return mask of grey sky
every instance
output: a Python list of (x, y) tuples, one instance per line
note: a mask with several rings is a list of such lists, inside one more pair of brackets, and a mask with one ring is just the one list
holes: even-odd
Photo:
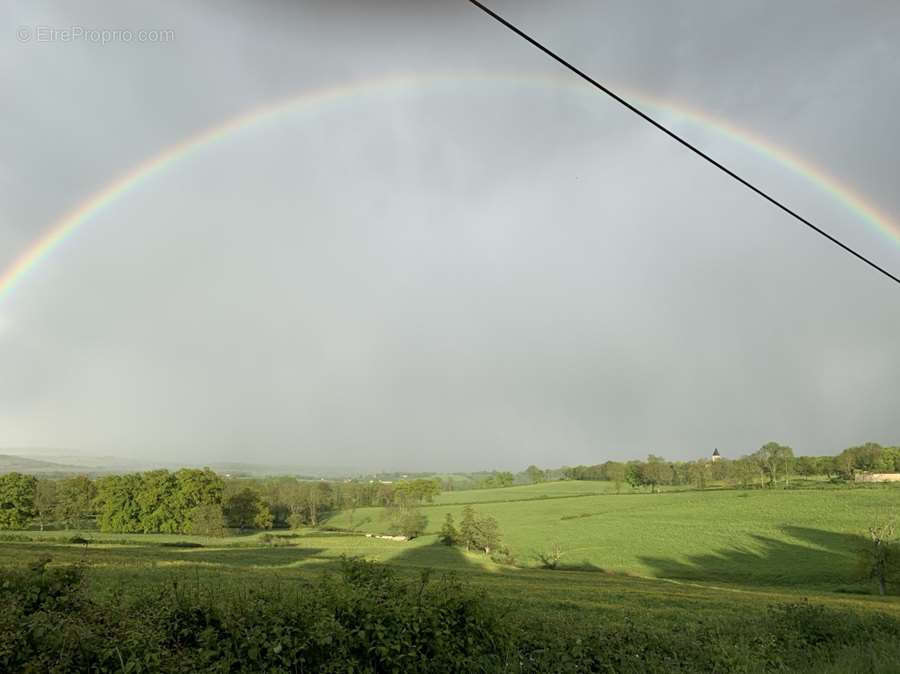
[[(566, 78), (559, 67), (464, 2), (316, 2), (5, 3), (0, 12), (6, 35), (0, 42), (0, 267), (4, 267), (64, 213), (148, 157), (236, 114), (310, 90), (391, 75), (483, 74), (355, 97), (325, 108), (288, 114), (200, 150), (136, 187), (87, 222), (0, 303), (0, 447), (55, 446), (83, 452), (198, 462), (216, 459), (426, 469), (551, 466), (657, 454), (691, 459), (718, 448), (734, 457), (775, 439), (802, 453), (832, 453), (858, 441), (900, 442), (900, 289), (808, 232), (604, 98), (578, 86), (524, 86), (498, 74)], [(666, 100), (678, 100), (751, 131), (828, 172), (899, 223), (897, 108), (900, 102), (900, 6), (893, 2), (495, 2), (491, 5), (604, 81)], [(900, 246), (809, 180), (721, 135), (661, 110), (663, 118), (705, 148), (886, 266), (900, 272)], [(168, 44), (20, 41), (18, 27), (173, 30)]]

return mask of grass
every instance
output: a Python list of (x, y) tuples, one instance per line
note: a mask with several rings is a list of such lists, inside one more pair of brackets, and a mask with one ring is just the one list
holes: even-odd
[[(292, 585), (334, 570), (341, 556), (359, 556), (395, 566), (401, 574), (417, 575), (423, 566), (459, 574), (466, 582), (514, 608), (516, 614), (553, 622), (572, 632), (602, 621), (624, 625), (626, 619), (674, 629), (684, 620), (736, 619), (762, 612), (773, 603), (807, 600), (834, 608), (888, 613), (900, 619), (900, 597), (878, 598), (855, 574), (855, 550), (866, 525), (900, 506), (900, 490), (888, 488), (683, 492), (655, 494), (613, 493), (607, 483), (558, 482), (541, 485), (445, 494), (433, 505), (424, 508), (430, 533), (408, 543), (365, 537), (389, 528), (379, 509), (360, 509), (335, 515), (324, 524), (353, 531), (275, 531), (271, 543), (261, 539), (262, 533), (220, 538), (168, 535), (108, 534), (90, 530), (74, 532), (16, 532), (0, 544), (0, 565), (19, 565), (50, 555), (54, 565), (82, 561), (91, 568), (88, 577), (92, 591), (99, 595), (129, 592), (141, 586), (173, 582), (216, 588), (254, 587), (267, 583)], [(474, 500), (476, 510), (496, 516), (506, 543), (524, 568), (503, 566), (479, 554), (439, 545), (435, 535), (448, 511), (458, 519), (464, 504)], [(563, 570), (539, 570), (532, 555), (558, 541), (563, 550)], [(65, 543), (75, 534), (91, 541), (88, 545)]]
[[(464, 495), (497, 496), (487, 492), (508, 492), (503, 500), (470, 501), (477, 510), (497, 518), (506, 543), (521, 563), (536, 565), (535, 554), (558, 542), (564, 552), (563, 565), (698, 582), (815, 588), (835, 590), (855, 584), (856, 552), (866, 527), (900, 505), (900, 490), (893, 488), (856, 489), (738, 490), (691, 491), (656, 494), (592, 492), (593, 483), (564, 482), (541, 485), (443, 495), (459, 498)], [(389, 524), (379, 509), (361, 509), (337, 514), (328, 521), (329, 526), (374, 533), (387, 531)], [(448, 512), (459, 522), (463, 504), (438, 503), (422, 509), (428, 518), (428, 531), (436, 534)]]

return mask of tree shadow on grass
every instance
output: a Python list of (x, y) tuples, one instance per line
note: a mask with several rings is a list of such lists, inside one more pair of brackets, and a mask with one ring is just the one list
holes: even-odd
[(286, 567), (316, 557), (326, 550), (322, 548), (290, 546), (281, 547), (262, 546), (249, 548), (241, 547), (233, 547), (190, 549), (172, 551), (169, 557), (172, 561), (180, 562), (210, 564), (228, 567)]
[(754, 545), (725, 548), (698, 555), (687, 555), (680, 559), (646, 556), (639, 557), (640, 561), (653, 569), (656, 575), (667, 578), (700, 581), (716, 581), (736, 584), (786, 586), (828, 586), (835, 590), (845, 589), (848, 584), (863, 594), (868, 590), (859, 575), (858, 559), (859, 551), (867, 546), (866, 538), (858, 535), (803, 527), (786, 526), (781, 529), (786, 538), (778, 539), (760, 535), (751, 536)]
[[(442, 570), (454, 570), (464, 572), (468, 570), (483, 570), (482, 566), (478, 563), (479, 559), (468, 556), (460, 546), (447, 546), (435, 538), (433, 542), (425, 544), (420, 541), (398, 542), (397, 546), (403, 546), (399, 552), (386, 561), (387, 565), (405, 567), (432, 568)], [(484, 556), (484, 561), (490, 561), (489, 557)]]

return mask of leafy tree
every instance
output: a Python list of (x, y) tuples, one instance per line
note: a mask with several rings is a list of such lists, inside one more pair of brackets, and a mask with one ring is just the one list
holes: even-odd
[(97, 489), (93, 482), (86, 475), (80, 475), (61, 480), (58, 485), (57, 508), (56, 517), (65, 523), (66, 528), (75, 528), (94, 513), (94, 501), (97, 495)]
[(395, 524), (394, 529), (400, 534), (410, 539), (415, 538), (423, 533), (427, 525), (427, 520), (426, 516), (416, 509), (413, 508), (400, 511), (400, 515)]
[(795, 458), (794, 469), (797, 475), (808, 477), (817, 474), (818, 470), (817, 462), (815, 457), (807, 456), (800, 456)]
[(425, 501), (431, 503), (434, 496), (440, 493), (440, 482), (436, 480), (424, 479), (416, 479), (414, 480), (406, 480), (398, 482), (394, 487), (392, 500), (394, 505), (403, 508), (415, 506)]
[(544, 481), (545, 477), (545, 472), (536, 466), (535, 465), (531, 465), (524, 471), (532, 483), (536, 484)]
[(34, 514), (34, 503), (37, 485), (37, 480), (33, 476), (12, 472), (0, 476), (0, 529), (24, 529)]
[(219, 504), (223, 501), (224, 483), (223, 478), (208, 468), (201, 469), (181, 469), (175, 473), (176, 488), (173, 497), (175, 509), (179, 514), (179, 519), (184, 519), (189, 512), (201, 505)]
[(34, 516), (38, 521), (42, 532), (46, 524), (52, 520), (57, 509), (57, 485), (56, 481), (48, 479), (38, 479), (36, 486), (36, 490), (34, 500)]
[(773, 442), (769, 442), (752, 455), (753, 459), (761, 474), (761, 483), (766, 476), (770, 486), (774, 486), (780, 477), (787, 483), (789, 482), (794, 458), (792, 448)]
[(508, 487), (514, 485), (514, 476), (512, 472), (508, 471), (500, 471), (495, 474), (495, 480), (498, 487)]
[(273, 525), (274, 519), (273, 515), (267, 504), (260, 499), (258, 502), (257, 511), (253, 519), (253, 526), (258, 529), (271, 529)]
[(632, 488), (637, 488), (646, 484), (641, 462), (629, 462), (626, 467), (625, 475), (625, 479)]
[[(740, 459), (730, 462), (731, 478), (735, 483), (743, 487), (748, 488), (752, 486), (754, 481), (759, 473), (756, 461), (749, 457), (745, 457)], [(721, 460), (716, 463), (723, 463)]]
[(499, 546), (501, 538), (497, 521), (492, 516), (485, 516), (475, 518), (474, 535), (472, 541), (472, 546), (483, 551), (489, 555), (491, 551)]
[(895, 537), (895, 526), (893, 522), (885, 522), (868, 528), (870, 544), (860, 551), (860, 563), (864, 575), (877, 581), (880, 595), (885, 596), (887, 589), (887, 583), (896, 576), (900, 575), (900, 545)]
[(137, 499), (141, 490), (142, 478), (141, 474), (131, 474), (106, 476), (98, 480), (96, 485), (98, 493), (96, 500), (98, 514), (97, 519), (101, 531), (108, 532), (130, 533), (143, 531), (141, 520), (141, 507)]
[(651, 487), (651, 492), (657, 492), (659, 485), (671, 483), (673, 473), (671, 465), (661, 457), (650, 454), (644, 467), (643, 473), (644, 477), (644, 483)]
[(248, 528), (270, 528), (272, 521), (271, 513), (256, 491), (245, 488), (227, 499), (223, 507), (224, 516), (229, 527), (237, 528), (242, 532)]
[(699, 489), (705, 489), (707, 485), (707, 481), (710, 471), (709, 463), (705, 460), (698, 460), (690, 464), (689, 471), (691, 481), (694, 486)]
[(621, 487), (626, 478), (626, 465), (620, 462), (610, 461), (605, 464), (604, 471), (608, 480), (613, 482), (617, 493), (621, 493)]
[(177, 502), (178, 488), (178, 480), (176, 475), (167, 470), (155, 470), (143, 473), (141, 477), (140, 489), (136, 497), (136, 501), (140, 507), (140, 521), (142, 529), (145, 533), (178, 533), (183, 530), (184, 520), (187, 513), (181, 510)]
[(189, 513), (185, 529), (186, 533), (205, 536), (216, 537), (221, 537), (226, 535), (226, 524), (222, 506), (218, 504), (211, 503), (195, 506)]
[(463, 515), (459, 531), (459, 540), (465, 545), (467, 552), (474, 544), (476, 536), (476, 517), (474, 508), (470, 505), (466, 505), (463, 510)]
[(447, 513), (445, 517), (444, 523), (439, 533), (439, 537), (442, 543), (449, 546), (456, 544), (460, 537), (460, 535), (455, 526), (453, 517), (451, 513)]
[[(472, 506), (466, 506), (463, 510), (463, 515), (457, 540), (466, 546), (467, 551), (472, 549), (481, 550), (488, 554), (500, 545), (500, 534), (498, 525), (495, 519), (489, 516), (479, 516)], [(449, 522), (452, 526), (452, 520), (448, 520), (445, 525)]]

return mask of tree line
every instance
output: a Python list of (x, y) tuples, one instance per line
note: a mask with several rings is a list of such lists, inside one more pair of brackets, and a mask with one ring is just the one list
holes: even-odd
[(900, 447), (886, 447), (873, 443), (851, 447), (834, 456), (795, 456), (792, 448), (771, 441), (752, 454), (735, 459), (722, 458), (716, 461), (705, 459), (694, 461), (669, 461), (651, 453), (645, 461), (609, 462), (592, 465), (567, 466), (557, 470), (563, 479), (580, 480), (601, 480), (614, 482), (618, 491), (624, 483), (634, 487), (647, 487), (653, 492), (661, 486), (685, 486), (703, 488), (713, 482), (745, 487), (757, 485), (764, 487), (789, 484), (794, 477), (824, 476), (836, 480), (850, 480), (857, 472), (900, 472)]
[(43, 529), (50, 525), (61, 525), (68, 529), (82, 528), (92, 520), (103, 533), (165, 533), (216, 536), (225, 534), (227, 528), (241, 530), (318, 526), (324, 517), (337, 510), (354, 510), (360, 507), (376, 506), (406, 513), (440, 493), (439, 481), (421, 478), (390, 483), (305, 481), (290, 477), (228, 480), (208, 469), (157, 470), (92, 478), (80, 475), (59, 480), (43, 479), (15, 472), (0, 475), (0, 529), (22, 529), (34, 524)]

